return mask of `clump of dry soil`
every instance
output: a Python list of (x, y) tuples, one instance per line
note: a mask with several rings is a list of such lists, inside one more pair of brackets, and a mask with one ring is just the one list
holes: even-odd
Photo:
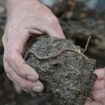
[(40, 79), (44, 84), (45, 88), (45, 92), (50, 94), (50, 97), (51, 99), (48, 98), (48, 102), (50, 100), (51, 105), (84, 105), (84, 104), (95, 81), (95, 76), (93, 72), (94, 72), (95, 64), (95, 60), (91, 59), (90, 59), (83, 54), (80, 47), (74, 45), (70, 40), (62, 39), (47, 37), (40, 37), (35, 41), (27, 52), (25, 57), (28, 64), (34, 68), (39, 74), (40, 75)]

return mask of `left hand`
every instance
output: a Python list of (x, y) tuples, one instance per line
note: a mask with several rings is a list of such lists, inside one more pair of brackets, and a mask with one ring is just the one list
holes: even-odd
[(5, 71), (10, 80), (17, 84), (21, 88), (25, 91), (27, 92), (31, 92), (33, 91), (39, 93), (43, 91), (44, 87), (42, 83), (39, 79), (39, 76), (37, 72), (25, 62), (22, 55), (23, 55), (24, 47), (29, 38), (33, 36), (35, 37), (39, 35), (46, 34), (51, 36), (52, 37), (64, 38), (65, 37), (58, 20), (57, 18), (46, 6), (39, 2), (39, 0), (7, 0), (7, 23), (5, 29), (5, 31), (3, 37), (4, 55), (3, 60), (4, 58), (4, 65)]
[(95, 100), (89, 99), (87, 99), (87, 101), (85, 105), (105, 105), (105, 68), (101, 68), (103, 69), (97, 69), (95, 72), (96, 76), (97, 74), (97, 79), (95, 83), (91, 93), (92, 94), (92, 98)]

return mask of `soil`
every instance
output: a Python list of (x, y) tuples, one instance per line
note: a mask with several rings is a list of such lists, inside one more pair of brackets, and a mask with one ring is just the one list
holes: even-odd
[(95, 74), (93, 73), (95, 69), (95, 60), (91, 59), (90, 59), (84, 55), (81, 51), (80, 47), (74, 45), (71, 41), (71, 40), (62, 39), (47, 37), (41, 37), (37, 39), (36, 40), (32, 45), (27, 52), (25, 57), (26, 59), (27, 64), (28, 64), (31, 66), (39, 73), (41, 81), (43, 82), (45, 87), (45, 91), (51, 95), (51, 99), (48, 99), (48, 101), (50, 100), (51, 105), (84, 105), (87, 98), (94, 84), (95, 80)]

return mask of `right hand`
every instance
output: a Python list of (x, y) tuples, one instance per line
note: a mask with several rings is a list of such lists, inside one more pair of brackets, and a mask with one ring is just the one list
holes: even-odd
[(105, 105), (105, 68), (99, 68), (101, 69), (97, 69), (96, 68), (95, 73), (97, 76), (97, 78), (91, 93), (93, 100), (92, 99), (88, 99), (85, 105)]
[(29, 37), (33, 35), (33, 36), (45, 33), (52, 36), (53, 37), (64, 38), (64, 35), (57, 19), (48, 8), (36, 0), (8, 0), (7, 21), (7, 22), (3, 38), (4, 52), (4, 67), (8, 77), (15, 83), (19, 85), (21, 88), (27, 92), (35, 91), (36, 92), (42, 92), (44, 87), (42, 83), (39, 81), (39, 77), (36, 71), (35, 71), (28, 65), (24, 61), (22, 56), (24, 47)]

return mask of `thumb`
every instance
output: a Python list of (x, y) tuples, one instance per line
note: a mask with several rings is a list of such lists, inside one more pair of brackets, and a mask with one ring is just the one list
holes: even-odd
[(50, 25), (50, 27), (47, 27), (46, 31), (48, 35), (52, 36), (53, 37), (61, 38), (65, 39), (65, 36), (61, 27), (58, 20), (57, 19), (53, 21)]

